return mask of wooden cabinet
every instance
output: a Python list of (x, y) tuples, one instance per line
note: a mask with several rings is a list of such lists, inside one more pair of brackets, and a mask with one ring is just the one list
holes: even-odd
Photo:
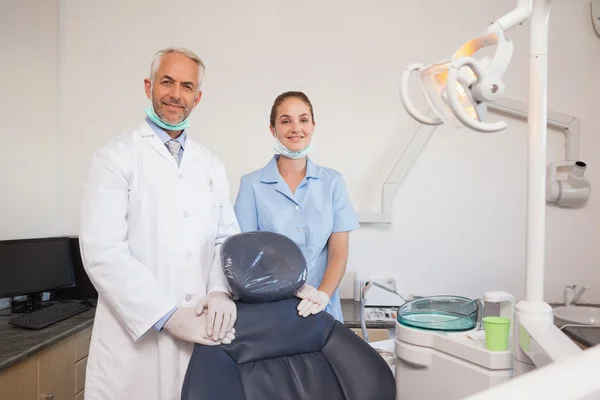
[(30, 357), (11, 367), (0, 372), (0, 394), (2, 399), (38, 399), (37, 394), (37, 357)]
[(0, 372), (0, 398), (14, 400), (41, 400), (45, 399), (60, 400), (83, 400), (84, 395), (85, 371), (92, 327), (89, 327), (56, 343), (50, 347)]
[(74, 348), (72, 338), (66, 338), (55, 344), (37, 355), (38, 369), (37, 383), (38, 387), (39, 398), (56, 400), (63, 399), (70, 399), (75, 393), (73, 392), (74, 388)]
[(87, 363), (89, 349), (91, 338), (92, 326), (86, 329), (77, 333), (74, 338), (74, 356), (75, 380), (74, 378), (75, 386), (75, 400), (83, 400), (84, 389)]

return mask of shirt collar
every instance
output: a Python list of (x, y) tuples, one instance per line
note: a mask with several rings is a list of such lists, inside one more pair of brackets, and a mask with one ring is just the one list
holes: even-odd
[[(161, 140), (165, 144), (172, 139), (166, 132), (165, 130), (160, 127), (155, 123), (147, 117), (146, 118), (147, 122), (153, 131)], [(184, 129), (182, 132), (175, 140), (179, 142), (182, 148), (184, 148), (186, 139), (186, 132)]]
[(318, 179), (320, 176), (320, 169), (308, 156), (307, 159), (307, 163), (306, 176), (307, 178), (311, 178)]
[[(275, 155), (263, 169), (261, 177), (261, 182), (266, 183), (279, 183), (281, 176), (277, 166), (277, 162), (280, 156), (279, 155)], [(307, 156), (306, 179), (311, 178), (318, 179), (320, 176), (319, 171), (319, 167)]]

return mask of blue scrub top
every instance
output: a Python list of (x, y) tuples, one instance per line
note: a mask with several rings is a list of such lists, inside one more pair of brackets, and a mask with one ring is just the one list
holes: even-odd
[[(328, 264), (327, 243), (331, 233), (352, 231), (359, 228), (358, 219), (349, 199), (343, 178), (339, 172), (315, 164), (307, 157), (306, 175), (293, 194), (279, 173), (277, 166), (279, 155), (275, 155), (265, 167), (242, 177), (235, 205), (235, 212), (242, 232), (255, 231), (268, 231), (282, 234), (290, 238), (300, 247), (307, 261), (308, 276), (307, 283), (318, 289)], [(326, 310), (338, 320), (343, 323), (340, 299), (336, 289)]]

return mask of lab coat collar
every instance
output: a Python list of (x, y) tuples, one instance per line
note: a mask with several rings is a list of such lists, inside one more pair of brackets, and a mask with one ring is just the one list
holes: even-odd
[[(139, 127), (139, 131), (141, 136), (148, 139), (152, 147), (161, 155), (171, 162), (176, 166), (175, 160), (168, 150), (163, 141), (154, 131), (148, 121), (144, 120)], [(179, 169), (182, 170), (187, 166), (193, 163), (200, 155), (200, 149), (198, 145), (186, 137), (185, 141), (186, 143)]]
[[(282, 178), (277, 167), (277, 162), (280, 156), (281, 155), (275, 155), (263, 169), (261, 176), (261, 183), (279, 183)], [(318, 179), (320, 178), (320, 171), (318, 166), (307, 156), (306, 178), (309, 179), (309, 178)]]

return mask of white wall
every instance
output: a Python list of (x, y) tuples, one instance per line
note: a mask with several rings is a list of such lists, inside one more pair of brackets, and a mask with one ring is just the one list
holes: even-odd
[(53, 235), (57, 230), (61, 219), (57, 211), (59, 179), (57, 139), (58, 135), (57, 124), (58, 110), (57, 106), (58, 30), (57, 0), (45, 1), (0, 1), (0, 49), (1, 53), (0, 96), (1, 143), (0, 148), (0, 239), (17, 237)]
[[(58, 153), (60, 183), (39, 177), (34, 171), (21, 171), (22, 176), (58, 192), (62, 199), (58, 207), (65, 226), (55, 228), (57, 233), (77, 233), (82, 183), (93, 151), (119, 132), (140, 122), (147, 102), (142, 88), (152, 54), (159, 48), (174, 45), (187, 46), (197, 52), (208, 65), (203, 100), (192, 117), (191, 135), (211, 148), (227, 165), (234, 200), (240, 175), (265, 165), (271, 155), (273, 144), (267, 129), (270, 106), (276, 95), (290, 89), (304, 90), (314, 103), (317, 124), (315, 161), (343, 172), (356, 211), (378, 211), (381, 185), (418, 126), (402, 109), (398, 89), (402, 68), (412, 62), (432, 62), (449, 55), (468, 38), (484, 30), (489, 22), (509, 11), (517, 2), (510, 0), (485, 3), (475, 0), (444, 2), (438, 0), (406, 1), (287, 2), (268, 0), (242, 2), (173, 1), (167, 5), (158, 1), (133, 2), (60, 0), (59, 57), (59, 137), (57, 142), (64, 145)], [(349, 267), (365, 274), (394, 275), (403, 293), (447, 293), (477, 296), (490, 289), (508, 290), (520, 298), (524, 295), (526, 156), (526, 125), (510, 119), (507, 132), (490, 136), (446, 127), (437, 130), (395, 196), (393, 226), (365, 226), (353, 234)], [(582, 132), (580, 158), (588, 163), (587, 175), (593, 187), (600, 187), (600, 167), (593, 162), (600, 146), (595, 124), (600, 84), (596, 79), (600, 60), (600, 40), (591, 27), (588, 1), (556, 0), (552, 11), (550, 41), (549, 108), (581, 118)], [(564, 284), (585, 283), (596, 285), (584, 300), (600, 302), (599, 237), (600, 200), (594, 191), (585, 209), (568, 211), (548, 207), (546, 295), (548, 301), (561, 301)], [(528, 25), (508, 32), (515, 43), (515, 54), (505, 78), (508, 98), (527, 101)], [(563, 136), (553, 131), (549, 133), (549, 160), (562, 157)], [(2, 211), (6, 214), (24, 213), (25, 208), (15, 201)], [(31, 226), (23, 231), (32, 234), (43, 228)], [(3, 237), (16, 234), (12, 231), (1, 231)], [(45, 230), (55, 227), (44, 221)]]
[[(62, 218), (58, 208), (59, 201), (58, 132), (58, 104), (57, 100), (58, 86), (57, 74), (58, 66), (58, 0), (38, 1), (0, 1), (0, 50), (2, 54), (0, 74), (0, 119), (3, 123), (0, 132), (0, 239), (55, 235), (59, 231)], [(9, 303), (0, 299), (0, 310)]]

